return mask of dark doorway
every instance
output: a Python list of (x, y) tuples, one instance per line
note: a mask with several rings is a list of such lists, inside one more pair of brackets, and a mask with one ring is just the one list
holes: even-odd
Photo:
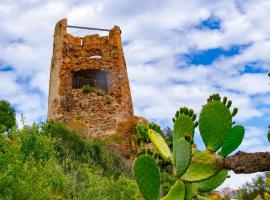
[(72, 88), (75, 89), (79, 89), (86, 85), (88, 85), (104, 91), (106, 92), (108, 91), (107, 82), (107, 76), (106, 72), (99, 70), (81, 70), (76, 72), (75, 72), (73, 76)]

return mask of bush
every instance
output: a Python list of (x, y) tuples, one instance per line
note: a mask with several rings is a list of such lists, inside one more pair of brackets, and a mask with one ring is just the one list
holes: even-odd
[(83, 93), (89, 93), (94, 91), (94, 88), (88, 85), (84, 85), (82, 88)]
[(89, 143), (78, 137), (76, 133), (62, 125), (52, 122), (25, 127), (21, 130), (15, 129), (10, 130), (6, 135), (0, 135), (0, 199), (6, 200), (17, 199), (26, 199), (33, 200), (38, 199), (67, 200), (76, 199), (80, 200), (93, 199), (97, 200), (110, 199), (114, 200), (141, 199), (136, 185), (134, 181), (129, 179), (124, 175), (127, 169), (119, 156), (106, 148), (103, 142), (96, 140)]
[(43, 125), (43, 130), (44, 134), (49, 134), (49, 136), (56, 138), (56, 145), (57, 155), (59, 159), (65, 166), (68, 171), (71, 167), (68, 161), (72, 162), (73, 168), (75, 163), (86, 163), (92, 166), (96, 166), (100, 168), (103, 176), (110, 176), (119, 177), (123, 173), (128, 176), (131, 176), (131, 169), (125, 165), (123, 157), (109, 149), (103, 141), (97, 139), (90, 142), (85, 141), (79, 137), (78, 133), (62, 124), (51, 121)]
[(78, 170), (79, 173), (78, 178), (82, 184), (81, 184), (79, 193), (78, 194), (78, 199), (93, 199), (94, 196), (96, 200), (106, 200), (104, 199), (113, 200), (117, 200), (121, 199), (130, 200), (142, 199), (139, 194), (139, 192), (135, 181), (126, 179), (124, 176), (120, 176), (119, 179), (116, 180), (110, 177), (105, 177), (101, 176), (96, 172), (91, 171), (91, 170), (92, 169), (85, 165)]
[(10, 129), (16, 125), (16, 123), (15, 110), (10, 106), (9, 102), (4, 100), (0, 100), (0, 133), (3, 132), (10, 130)]
[(267, 199), (266, 196), (268, 196), (270, 193), (270, 186), (267, 182), (269, 181), (267, 181), (270, 175), (267, 173), (263, 174), (265, 175), (260, 175), (255, 178), (252, 179), (252, 181), (248, 182), (242, 186), (238, 192), (239, 194), (238, 199), (243, 200), (252, 200), (256, 198), (256, 197), (260, 195), (263, 199)]

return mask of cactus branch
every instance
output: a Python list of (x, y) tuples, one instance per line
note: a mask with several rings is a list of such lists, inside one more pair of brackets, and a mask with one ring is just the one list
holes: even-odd
[(263, 152), (247, 153), (239, 151), (234, 155), (230, 156), (226, 158), (217, 160), (222, 166), (223, 169), (226, 169), (231, 170), (238, 174), (246, 174), (258, 172), (270, 171), (270, 152)]

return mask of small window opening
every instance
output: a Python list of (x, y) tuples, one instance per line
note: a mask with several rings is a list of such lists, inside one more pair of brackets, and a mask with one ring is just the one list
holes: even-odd
[(79, 71), (74, 73), (73, 77), (72, 88), (75, 89), (79, 89), (86, 85), (88, 85), (95, 88), (106, 92), (108, 91), (107, 82), (107, 76), (106, 72), (99, 70), (81, 70)]
[(102, 53), (100, 49), (92, 49), (89, 55), (89, 58), (94, 59), (98, 59), (102, 58)]

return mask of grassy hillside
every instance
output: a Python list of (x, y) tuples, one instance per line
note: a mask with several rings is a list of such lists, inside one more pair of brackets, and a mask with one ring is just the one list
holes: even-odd
[(75, 132), (60, 124), (51, 122), (40, 124), (35, 124), (31, 126), (26, 126), (21, 130), (14, 128), (3, 134), (0, 134), (0, 199), (15, 199), (22, 200), (27, 199), (31, 200), (44, 199), (78, 199), (82, 200), (86, 199), (103, 200), (130, 200), (141, 199), (137, 186), (131, 175), (131, 169), (126, 166), (121, 156), (108, 149), (102, 141), (98, 140), (87, 142), (81, 139)]

